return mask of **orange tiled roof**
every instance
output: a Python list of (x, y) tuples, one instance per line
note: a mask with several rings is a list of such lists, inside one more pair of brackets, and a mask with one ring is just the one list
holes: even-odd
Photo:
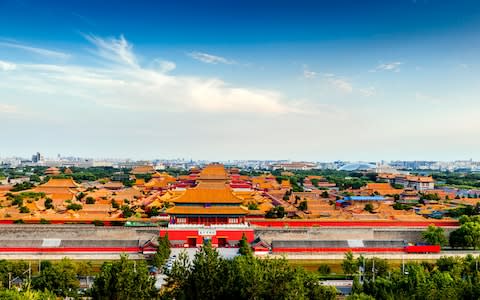
[(224, 185), (217, 184), (217, 185), (212, 184), (208, 184), (201, 183), (197, 187), (186, 190), (184, 194), (183, 194), (177, 198), (170, 200), (175, 203), (238, 203), (242, 203), (242, 199), (235, 196), (230, 188)]
[(227, 180), (227, 173), (225, 169), (224, 165), (220, 164), (209, 164), (211, 165), (207, 165), (204, 169), (203, 168), (199, 175), (199, 180), (210, 180), (208, 179), (215, 180)]
[(72, 178), (60, 179), (55, 179), (51, 178), (49, 181), (44, 184), (43, 184), (38, 187), (52, 187), (56, 188), (60, 187), (65, 188), (76, 188), (81, 186), (75, 182), (74, 181)]
[(131, 173), (134, 174), (153, 174), (156, 172), (153, 167), (154, 166), (145, 165), (147, 166), (137, 166), (132, 169)]
[(223, 206), (201, 207), (190, 206), (186, 207), (180, 206), (175, 206), (175, 207), (168, 209), (166, 213), (173, 214), (196, 214), (207, 215), (211, 214), (242, 215), (247, 214), (247, 210), (244, 209), (238, 206)]

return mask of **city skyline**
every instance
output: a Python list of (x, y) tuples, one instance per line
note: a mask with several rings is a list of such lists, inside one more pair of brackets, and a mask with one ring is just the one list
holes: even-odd
[(34, 150), (53, 156), (61, 152), (83, 157), (129, 157), (133, 159), (148, 159), (181, 157), (212, 160), (245, 159), (315, 161), (445, 160), (480, 159), (472, 150), (479, 146), (480, 123), (475, 113), (480, 107), (476, 97), (480, 90), (478, 53), (479, 45), (480, 6), (473, 1), (397, 1), (387, 4), (380, 1), (357, 3), (353, 1), (288, 3), (274, 2), (231, 4), (212, 1), (197, 3), (150, 3), (141, 1), (136, 4), (86, 1), (81, 3), (18, 1), (0, 2), (0, 118), (2, 123), (0, 156), (31, 156)]

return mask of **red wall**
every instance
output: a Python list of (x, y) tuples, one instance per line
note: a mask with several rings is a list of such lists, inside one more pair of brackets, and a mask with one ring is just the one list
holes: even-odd
[(321, 253), (337, 252), (344, 253), (349, 251), (356, 252), (373, 252), (377, 253), (386, 252), (404, 252), (404, 248), (351, 248), (345, 247), (347, 248), (276, 248), (272, 249), (272, 253), (288, 253), (311, 252), (323, 252)]
[(10, 253), (11, 252), (15, 252), (50, 253), (91, 253), (95, 252), (96, 253), (100, 252), (105, 253), (138, 253), (143, 250), (139, 247), (113, 247), (99, 248), (95, 247), (89, 248), (71, 247), (61, 248), (62, 247), (56, 248), (51, 248), (29, 247), (16, 247), (12, 248), (0, 248), (0, 252), (6, 252)]
[(439, 227), (459, 226), (458, 221), (440, 221), (436, 220), (428, 221), (326, 221), (304, 220), (256, 220), (250, 219), (249, 222), (251, 225), (268, 227), (283, 227), (287, 226), (294, 227), (303, 227), (326, 226), (350, 227), (353, 226), (378, 227), (427, 227), (432, 224)]
[(409, 246), (405, 247), (405, 251), (408, 253), (438, 253), (441, 251), (441, 247), (438, 245), (421, 245), (423, 246), (417, 245), (419, 246)]

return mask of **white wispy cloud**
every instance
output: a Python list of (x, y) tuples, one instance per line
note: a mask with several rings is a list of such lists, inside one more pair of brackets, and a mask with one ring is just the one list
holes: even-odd
[(188, 53), (189, 56), (197, 60), (205, 63), (214, 64), (234, 64), (237, 63), (233, 60), (228, 59), (220, 56), (210, 54), (202, 52), (200, 52), (194, 51), (196, 52), (192, 52)]
[(397, 62), (383, 63), (379, 64), (378, 66), (371, 70), (370, 71), (370, 72), (387, 71), (398, 72), (400, 71), (400, 67), (403, 63), (404, 62), (395, 61)]
[(85, 67), (66, 63), (61, 65), (47, 64), (18, 64), (17, 69), (21, 76), (7, 76), (0, 79), (0, 89), (4, 86), (12, 89), (25, 90), (52, 95), (59, 99), (63, 97), (87, 100), (100, 105), (121, 109), (167, 112), (192, 112), (273, 114), (296, 113), (312, 113), (312, 106), (306, 104), (302, 101), (291, 99), (277, 91), (234, 86), (218, 78), (206, 78), (191, 76), (172, 75), (168, 72), (176, 68), (175, 63), (164, 60), (155, 60), (146, 67), (139, 63), (132, 46), (124, 37), (107, 39), (91, 35), (85, 36), (95, 47), (92, 52), (95, 56), (109, 64), (100, 64), (96, 67)]
[(327, 79), (328, 81), (333, 87), (342, 92), (348, 93), (352, 93), (353, 91), (353, 87), (351, 83), (346, 79), (333, 77), (334, 78), (329, 78)]
[(13, 63), (12, 63), (5, 61), (0, 60), (0, 71), (11, 71), (16, 69), (16, 65)]
[(154, 68), (158, 70), (159, 72), (163, 73), (167, 73), (175, 69), (176, 68), (176, 64), (174, 62), (165, 60), (157, 59), (156, 58), (153, 62)]
[(133, 54), (133, 47), (121, 34), (119, 38), (111, 37), (106, 39), (93, 35), (84, 35), (84, 37), (94, 45), (96, 46), (96, 54), (101, 57), (109, 61), (132, 67), (138, 67), (137, 57)]
[(22, 44), (14, 42), (0, 41), (0, 46), (2, 47), (6, 47), (18, 49), (22, 50), (47, 57), (58, 59), (67, 59), (72, 56), (71, 55), (63, 52), (46, 49)]
[(317, 73), (316, 72), (309, 69), (307, 65), (304, 65), (303, 68), (303, 74), (304, 78), (309, 79), (315, 78), (317, 75)]
[(364, 88), (357, 90), (361, 93), (360, 94), (366, 97), (376, 96), (374, 95), (376, 95), (376, 91), (375, 87), (367, 87), (369, 88)]

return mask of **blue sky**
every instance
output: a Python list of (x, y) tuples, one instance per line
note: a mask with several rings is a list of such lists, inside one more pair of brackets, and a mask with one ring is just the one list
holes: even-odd
[(480, 3), (476, 1), (406, 0), (386, 1), (177, 1), (53, 1), (0, 0), (0, 119), (2, 123), (0, 156), (29, 155), (37, 150), (52, 156), (58, 154), (97, 157), (228, 159), (357, 160), (406, 159), (480, 159), (475, 149), (480, 146), (479, 94), (480, 90)]

